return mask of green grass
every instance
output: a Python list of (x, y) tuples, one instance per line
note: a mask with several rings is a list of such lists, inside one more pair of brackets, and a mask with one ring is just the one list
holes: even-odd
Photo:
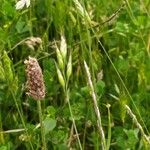
[[(19, 10), (15, 10), (15, 4), (19, 1), (11, 0), (0, 0), (0, 150), (25, 149), (56, 149), (85, 149), (97, 150), (101, 149), (108, 150), (123, 150), (127, 149), (134, 150), (150, 150), (150, 114), (149, 110), (150, 104), (150, 23), (150, 0), (131, 1), (127, 0), (123, 1), (77, 0), (39, 0), (37, 1), (31, 0), (30, 7)], [(37, 102), (26, 94), (26, 80), (24, 60), (29, 56), (37, 58), (42, 69), (46, 88), (46, 96), (37, 109)], [(38, 37), (43, 43), (33, 42), (31, 37)], [(86, 62), (87, 68), (85, 66)]]

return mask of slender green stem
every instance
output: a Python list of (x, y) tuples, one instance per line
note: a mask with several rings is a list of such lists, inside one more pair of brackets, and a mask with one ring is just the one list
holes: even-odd
[[(85, 125), (83, 137), (83, 139), (82, 146), (84, 150), (85, 148), (86, 138), (87, 126), (88, 125)], [(87, 106), (86, 109), (87, 107), (86, 119), (84, 120), (88, 120), (89, 110)]]
[(108, 110), (108, 136), (106, 148), (108, 150), (110, 149), (111, 139), (111, 122), (110, 109), (110, 104), (107, 104), (106, 106)]
[(0, 144), (4, 144), (5, 142), (3, 133), (1, 132), (2, 130), (2, 125), (1, 112), (0, 113)]
[(42, 145), (42, 150), (46, 150), (47, 149), (46, 146), (45, 134), (43, 121), (42, 117), (42, 113), (41, 102), (40, 100), (37, 101), (39, 116), (40, 125), (41, 129), (41, 133)]
[(66, 100), (68, 104), (69, 109), (72, 121), (75, 131), (77, 138), (80, 149), (81, 150), (82, 150), (82, 148), (81, 144), (78, 133), (75, 121), (73, 115), (70, 103), (69, 96), (68, 92), (66, 90), (65, 94), (66, 92)]
[[(17, 100), (12, 90), (10, 88), (10, 91), (14, 100), (16, 107), (20, 117), (22, 123), (24, 128), (25, 128), (25, 133), (26, 131), (27, 136), (29, 136), (25, 123), (24, 118), (23, 120), (23, 116), (21, 112), (21, 111), (17, 102)], [(30, 140), (29, 139), (29, 143), (30, 145), (32, 150), (34, 150), (33, 146)]]

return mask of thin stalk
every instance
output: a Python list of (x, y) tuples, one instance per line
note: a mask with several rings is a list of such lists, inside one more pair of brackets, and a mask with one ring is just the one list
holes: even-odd
[(79, 136), (76, 125), (73, 115), (70, 103), (69, 96), (68, 92), (66, 90), (65, 94), (66, 92), (66, 100), (68, 104), (69, 109), (72, 121), (75, 131), (77, 138), (80, 150), (82, 150), (81, 142), (80, 141)]
[[(26, 131), (27, 137), (29, 135), (26, 127), (25, 122), (23, 118), (23, 116), (20, 109), (19, 110), (19, 105), (18, 105), (16, 97), (15, 97), (13, 92), (10, 88), (10, 91), (14, 100), (16, 107), (20, 117), (22, 123), (24, 128), (25, 128), (25, 133)], [(32, 150), (34, 150), (33, 146), (30, 140), (29, 139), (29, 143), (30, 145)]]
[(2, 125), (1, 112), (0, 113), (0, 144), (4, 144), (5, 143), (4, 136), (3, 131), (2, 133), (3, 128), (2, 130)]
[(70, 148), (72, 140), (73, 133), (74, 131), (73, 132), (74, 128), (73, 123), (71, 127), (70, 136), (68, 141), (68, 145), (67, 145), (70, 150)]
[(107, 104), (106, 106), (108, 110), (108, 137), (107, 142), (106, 149), (109, 150), (111, 142), (111, 124), (110, 111), (110, 104)]
[(149, 144), (150, 144), (150, 140), (146, 134), (145, 134), (143, 129), (139, 122), (138, 121), (135, 115), (134, 113), (133, 115), (133, 113), (128, 105), (125, 105), (125, 107), (127, 111), (127, 112), (133, 120), (133, 121), (139, 129), (142, 135)]
[(0, 135), (2, 133), (16, 133), (25, 131), (25, 129), (23, 128), (21, 129), (15, 129), (3, 131), (0, 131)]
[(42, 117), (43, 119), (42, 114), (41, 101), (39, 100), (37, 100), (38, 110), (39, 114), (39, 118), (41, 130), (41, 134), (42, 144), (42, 150), (47, 150), (46, 146), (45, 133), (43, 121)]
[[(85, 149), (86, 137), (87, 125), (85, 125), (83, 137), (83, 140), (82, 145), (83, 149)], [(87, 108), (86, 119), (85, 120), (89, 119), (88, 118), (89, 112), (88, 106)]]
[(93, 84), (91, 79), (91, 75), (88, 67), (85, 61), (84, 60), (84, 65), (86, 72), (88, 80), (89, 85), (91, 92), (93, 103), (95, 112), (97, 119), (98, 132), (99, 132), (101, 138), (102, 150), (106, 150), (106, 143), (104, 131), (102, 126), (101, 117), (100, 111), (98, 106), (97, 99)]

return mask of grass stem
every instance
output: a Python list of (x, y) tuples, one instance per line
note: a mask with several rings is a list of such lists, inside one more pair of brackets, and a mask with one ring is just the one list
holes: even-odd
[[(27, 130), (23, 116), (18, 104), (17, 100), (11, 88), (10, 91), (14, 100), (15, 105), (21, 120), (22, 124), (25, 129), (26, 134), (27, 134), (28, 137), (29, 135), (29, 134)], [(30, 145), (32, 150), (34, 150), (33, 146), (30, 140), (29, 139), (29, 143)]]
[(76, 125), (73, 115), (70, 103), (69, 96), (69, 94), (66, 90), (65, 94), (66, 92), (66, 101), (67, 101), (70, 113), (73, 125), (77, 138), (80, 150), (82, 150), (82, 148), (79, 136)]
[(91, 91), (91, 93), (93, 101), (94, 108), (97, 119), (98, 130), (101, 138), (102, 148), (102, 150), (106, 150), (106, 144), (104, 131), (102, 127), (101, 116), (99, 108), (97, 102), (96, 94), (94, 88), (91, 78), (91, 73), (90, 75), (89, 69), (85, 61), (84, 60), (84, 65), (88, 79), (88, 81)]

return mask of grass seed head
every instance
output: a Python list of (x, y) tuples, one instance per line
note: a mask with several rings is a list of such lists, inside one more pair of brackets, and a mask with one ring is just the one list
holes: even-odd
[(64, 61), (66, 60), (67, 52), (67, 45), (65, 37), (62, 35), (61, 36), (60, 49), (60, 51)]
[(41, 38), (37, 37), (30, 37), (24, 42), (30, 49), (34, 50), (36, 48), (33, 48), (39, 46), (43, 43), (42, 42)]

